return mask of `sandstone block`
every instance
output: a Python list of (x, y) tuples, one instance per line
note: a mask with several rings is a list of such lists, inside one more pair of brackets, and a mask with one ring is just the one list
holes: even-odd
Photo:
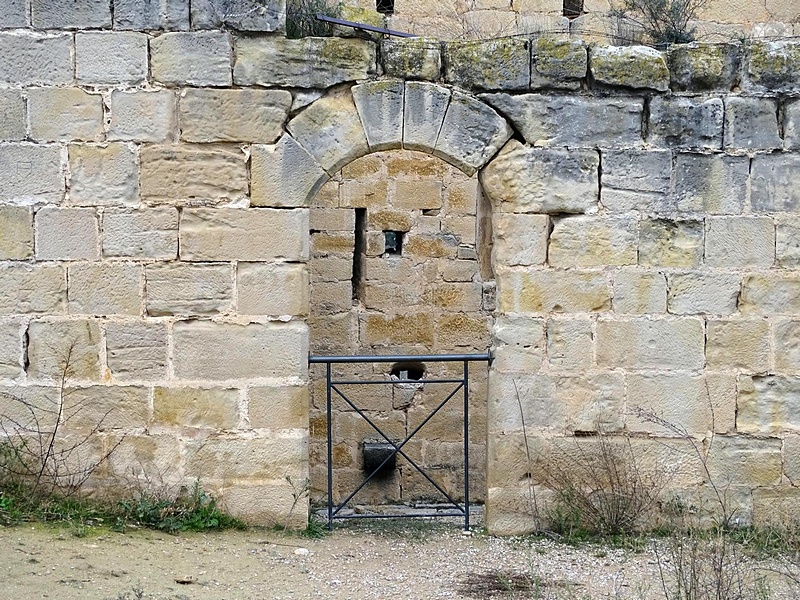
[(176, 259), (178, 249), (178, 211), (173, 208), (158, 208), (137, 210), (107, 209), (103, 214), (103, 255), (107, 257), (128, 257), (162, 259)]
[(730, 90), (733, 85), (738, 72), (740, 57), (740, 49), (738, 45), (732, 44), (677, 44), (671, 47), (668, 55), (672, 89), (678, 91)]
[[(309, 501), (307, 497), (296, 502), (292, 494), (295, 489), (284, 480), (279, 477), (266, 484), (245, 484), (240, 481), (226, 487), (223, 491), (222, 499), (227, 512), (232, 515), (239, 517), (254, 525), (263, 526), (288, 524), (289, 528), (293, 530), (301, 530), (308, 526), (308, 513)], [(308, 477), (308, 468), (305, 462), (303, 467), (297, 470), (293, 477), (296, 481), (301, 481)]]
[(28, 26), (28, 9), (26, 0), (8, 0), (4, 13), (0, 18), (0, 28), (20, 28)]
[(672, 157), (670, 151), (652, 150), (648, 151), (625, 150), (602, 152), (602, 170), (601, 203), (605, 208), (615, 211), (642, 210), (649, 211), (658, 210), (664, 207), (670, 188), (672, 165)]
[(780, 321), (774, 324), (774, 335), (775, 367), (778, 372), (797, 374), (800, 370), (800, 322), (796, 321)]
[(195, 0), (191, 5), (191, 20), (193, 28), (202, 29), (213, 29), (222, 28), (226, 26), (241, 31), (255, 31), (262, 32), (283, 31), (285, 27), (286, 15), (286, 0), (267, 0), (263, 1), (245, 0), (234, 0), (225, 4), (219, 4), (211, 0)]
[(739, 309), (742, 313), (751, 314), (755, 313), (768, 314), (800, 314), (800, 276), (793, 273), (782, 273), (774, 274), (763, 273), (746, 276), (743, 280)]
[(156, 2), (149, 0), (114, 0), (113, 24), (115, 29), (140, 31), (155, 30), (189, 30), (189, 4), (180, 0), (168, 0)]
[(110, 438), (109, 443), (120, 442), (106, 463), (108, 468), (114, 476), (129, 478), (134, 477), (143, 483), (157, 477), (161, 478), (164, 484), (180, 486), (182, 482), (182, 475), (175, 467), (180, 464), (181, 458), (180, 440), (175, 434), (154, 435), (150, 432), (140, 434), (128, 433), (120, 438)]
[(354, 86), (352, 90), (353, 98), (364, 128), (368, 143), (372, 151), (381, 151), (401, 148), (403, 139), (403, 114), (405, 91), (405, 85), (403, 81), (397, 80), (382, 80)]
[(466, 89), (491, 90), (525, 90), (529, 87), (531, 78), (531, 60), (528, 40), (510, 37), (475, 41), (452, 41), (444, 43), (444, 62), (445, 66), (444, 77), (447, 82)]
[(426, 303), (434, 307), (456, 312), (476, 312), (481, 309), (482, 293), (482, 288), (481, 284), (477, 282), (457, 283), (446, 283), (442, 282), (428, 290), (425, 296)]
[(506, 313), (530, 313), (545, 314), (553, 312), (599, 312), (611, 310), (611, 292), (605, 274), (597, 272), (559, 271), (535, 271), (527, 272), (504, 270), (497, 273), (498, 306), (500, 311)]
[(76, 2), (55, 0), (31, 0), (31, 19), (33, 27), (43, 29), (106, 28), (111, 26), (111, 17), (110, 4), (103, 0), (80, 0)]
[(707, 220), (705, 255), (705, 265), (712, 267), (728, 268), (745, 267), (770, 267), (774, 264), (775, 240), (775, 226), (771, 217), (712, 217)]
[(588, 68), (588, 57), (585, 43), (581, 40), (561, 40), (554, 37), (543, 36), (531, 40), (531, 66), (530, 77), (531, 89), (556, 88), (575, 90), (579, 89), (582, 81), (586, 76)]
[(703, 223), (699, 221), (676, 221), (664, 219), (653, 219), (651, 220), (642, 220), (639, 225), (639, 264), (645, 266), (668, 267), (686, 267), (690, 268), (699, 266), (702, 262), (704, 241)]
[(490, 345), (490, 329), (491, 325), (489, 317), (474, 317), (461, 313), (440, 316), (436, 326), (436, 347), (446, 351), (451, 351), (457, 348), (479, 349), (482, 351)]
[(308, 241), (309, 219), (308, 209), (187, 209), (182, 213), (180, 236), (180, 252), (182, 260), (195, 261), (266, 261), (279, 258), (291, 261), (306, 261), (309, 255)]
[(329, 177), (327, 173), (306, 150), (290, 136), (284, 135), (275, 146), (252, 145), (251, 150), (251, 206), (304, 206), (308, 205)]
[(68, 268), (69, 294), (69, 313), (74, 314), (111, 315), (120, 314), (141, 315), (142, 303), (140, 290), (142, 275), (141, 269), (138, 265), (126, 263), (105, 263), (74, 264)]
[(9, 90), (0, 90), (0, 111), (5, 117), (2, 123), (0, 123), (0, 140), (7, 141), (18, 141), (24, 139), (26, 135), (25, 103), (20, 90), (7, 89)]
[(141, 194), (143, 199), (153, 202), (163, 203), (232, 201), (242, 199), (247, 193), (246, 157), (241, 150), (225, 146), (152, 145), (142, 147), (140, 153), (141, 171), (140, 176)]
[(130, 32), (87, 32), (76, 34), (75, 49), (76, 78), (79, 83), (91, 85), (118, 84), (138, 84), (147, 80), (148, 72), (148, 38), (146, 34)]
[(677, 97), (654, 98), (651, 103), (649, 125), (651, 142), (663, 147), (671, 147), (718, 150), (722, 147), (724, 108), (722, 100), (718, 98), (704, 99), (675, 96)]
[(705, 341), (703, 320), (683, 317), (683, 319), (648, 320), (642, 319), (619, 321), (599, 320), (596, 326), (596, 358), (598, 366), (609, 368), (647, 369), (658, 370), (685, 369), (700, 370), (705, 364), (704, 350)]
[(680, 211), (716, 214), (741, 214), (745, 203), (751, 161), (746, 157), (740, 157), (681, 153), (677, 155), (675, 193), (676, 208)]
[(782, 147), (783, 143), (778, 132), (777, 105), (775, 100), (760, 98), (746, 98), (733, 96), (725, 99), (725, 129), (724, 142), (726, 148), (748, 150), (773, 149)]
[(351, 258), (354, 250), (354, 236), (350, 233), (334, 232), (332, 233), (314, 233), (311, 237), (311, 245), (312, 255), (314, 258), (347, 257)]
[(800, 473), (800, 451), (800, 436), (794, 435), (787, 435), (783, 438), (784, 452), (784, 471), (785, 475), (794, 481)]
[(0, 314), (41, 313), (61, 313), (66, 311), (66, 280), (64, 267), (55, 265), (10, 265), (0, 270)]
[(110, 322), (106, 324), (107, 363), (114, 379), (123, 381), (134, 380), (158, 381), (167, 377), (168, 349), (167, 329), (165, 324), (140, 321), (128, 321), (126, 322)]
[(730, 314), (736, 311), (738, 295), (740, 290), (740, 278), (739, 274), (695, 272), (675, 273), (667, 275), (668, 283), (668, 311), (673, 314)]
[(59, 141), (80, 140), (95, 141), (103, 138), (103, 100), (99, 94), (89, 94), (78, 88), (32, 88), (27, 91), (29, 120), (32, 138), (38, 141)]
[(438, 81), (442, 65), (442, 55), (438, 41), (430, 38), (386, 38), (381, 41), (381, 56), (384, 70), (387, 76), (408, 79), (420, 79), (432, 81)]
[(151, 142), (164, 142), (173, 141), (177, 134), (176, 101), (174, 92), (167, 90), (143, 91), (144, 90), (124, 91), (115, 90), (111, 94), (110, 107), (111, 117), (108, 134), (109, 139)]
[(589, 68), (594, 80), (605, 85), (635, 88), (646, 88), (661, 91), (669, 90), (670, 72), (667, 66), (664, 54), (653, 48), (642, 46), (594, 46), (591, 51), (589, 59)]
[(252, 387), (248, 389), (248, 414), (251, 427), (257, 429), (265, 428), (274, 429), (306, 429), (309, 424), (309, 391), (306, 385), (289, 386)]
[(94, 205), (134, 205), (139, 203), (139, 186), (135, 150), (125, 143), (110, 143), (104, 146), (73, 144), (69, 146), (70, 178), (70, 199), (73, 204)]
[(554, 219), (553, 229), (550, 236), (548, 255), (549, 266), (564, 268), (615, 265), (619, 266), (637, 264), (637, 219), (629, 217), (601, 217), (580, 215)]
[(97, 385), (89, 387), (73, 388), (68, 388), (68, 402), (74, 412), (74, 417), (68, 421), (68, 429), (91, 430), (98, 426), (100, 431), (119, 429), (145, 428), (148, 418), (148, 402), (149, 390), (144, 387), (122, 386), (106, 386)]
[(238, 262), (237, 285), (238, 296), (237, 313), (242, 314), (305, 316), (309, 312), (309, 278), (307, 266), (303, 264), (271, 264)]
[(231, 65), (231, 45), (227, 32), (176, 32), (166, 33), (154, 38), (150, 42), (151, 61), (150, 66), (153, 79), (165, 84), (204, 86), (227, 86), (232, 84)]
[[(298, 39), (287, 39), (281, 36), (268, 38), (260, 37), (237, 37), (234, 44), (235, 62), (233, 73), (234, 83), (241, 86), (284, 86), (324, 89), (343, 82), (367, 79), (376, 72), (376, 52), (373, 42), (353, 38), (309, 37)], [(310, 55), (316, 59), (309, 60)]]
[(34, 84), (55, 85), (71, 84), (73, 77), (72, 58), (72, 34), (55, 34), (51, 35), (41, 34), (20, 35), (9, 33), (0, 33), (0, 81), (11, 84), (30, 85)]
[(599, 187), (598, 175), (599, 159), (597, 152), (585, 150), (530, 148), (512, 139), (479, 175), (484, 191), (493, 204), (503, 212), (538, 213), (584, 213), (596, 210)]
[(800, 102), (795, 101), (793, 102), (787, 102), (784, 106), (784, 118), (783, 122), (784, 136), (784, 145), (787, 150), (795, 150), (800, 149)]
[(753, 158), (751, 171), (752, 175), (751, 205), (754, 212), (795, 212), (800, 210), (800, 156), (777, 154), (758, 155)]
[(204, 380), (252, 379), (268, 377), (304, 377), (307, 370), (308, 332), (305, 324), (299, 322), (240, 325), (199, 321), (177, 322), (173, 328), (173, 363), (176, 377), (181, 379)]
[(497, 264), (509, 266), (527, 266), (544, 264), (547, 254), (547, 246), (549, 230), (549, 218), (545, 215), (497, 213), (492, 222), (493, 242), (493, 261)]
[(228, 311), (233, 305), (233, 277), (230, 265), (205, 265), (172, 263), (147, 265), (145, 272), (146, 282), (146, 309), (149, 316), (214, 314)]
[(31, 322), (28, 328), (28, 377), (36, 379), (60, 379), (65, 372), (69, 379), (90, 380), (98, 380), (100, 376), (99, 354), (100, 348), (100, 331), (96, 321), (81, 320), (77, 321), (45, 322), (37, 321)]
[(432, 345), (434, 340), (434, 323), (432, 314), (428, 313), (404, 314), (394, 316), (374, 315), (367, 315), (361, 318), (359, 325), (362, 343), (377, 346), (397, 345), (407, 344)]
[(667, 309), (667, 290), (666, 279), (663, 273), (621, 270), (616, 273), (614, 280), (613, 308), (615, 312), (626, 314), (665, 313)]
[(434, 149), (450, 102), (451, 94), (449, 89), (435, 84), (423, 82), (408, 82), (406, 85), (403, 126), (403, 147), (407, 150), (418, 150), (431, 153)]
[(31, 210), (25, 207), (0, 206), (0, 260), (23, 260), (33, 257), (33, 220)]
[(24, 204), (45, 203), (57, 203), (63, 200), (65, 187), (60, 148), (53, 146), (39, 146), (16, 144), (0, 145), (0, 200), (13, 200)]
[(413, 210), (440, 209), (442, 206), (442, 182), (431, 179), (423, 179), (421, 180), (399, 180), (394, 183), (394, 201), (391, 205), (399, 210)]
[(778, 266), (785, 267), (793, 267), (800, 266), (800, 220), (792, 217), (776, 219), (776, 261)]
[[(22, 337), (21, 327), (19, 322), (9, 321), (11, 322), (0, 322), (0, 378), (15, 378), (21, 375), (24, 370), (23, 364)], [(4, 407), (2, 413), (4, 417), (9, 417)], [(4, 404), (7, 400), (3, 398)]]
[(239, 389), (174, 388), (156, 387), (154, 391), (153, 420), (155, 425), (197, 428), (206, 428), (218, 430), (229, 430), (237, 428), (239, 421)]
[(706, 346), (707, 364), (708, 368), (723, 369), (735, 369), (750, 373), (763, 373), (768, 371), (770, 367), (770, 330), (768, 321), (758, 320), (709, 320), (707, 326), (707, 342)]
[(593, 367), (594, 341), (592, 326), (592, 321), (584, 319), (576, 320), (564, 320), (548, 319), (547, 324), (547, 353), (548, 361), (551, 367), (560, 370), (575, 370), (583, 372)]
[(94, 209), (82, 208), (64, 208), (46, 207), (38, 210), (35, 217), (36, 227), (36, 260), (99, 260), (100, 256), (99, 247), (99, 238), (97, 218)]
[[(403, 253), (409, 257), (418, 259), (439, 258), (464, 258), (458, 253), (459, 248), (458, 241), (454, 236), (443, 234), (420, 234), (408, 236), (404, 242)], [(384, 237), (380, 234), (380, 240), (383, 241)]]
[(774, 375), (766, 376), (741, 377), (739, 383), (737, 426), (739, 432), (760, 435), (771, 435), (787, 432), (800, 432), (800, 378)]
[(492, 369), (498, 373), (535, 373), (541, 368), (546, 343), (544, 335), (545, 331), (544, 320), (523, 316), (501, 315), (495, 320), (493, 330), (493, 342), (495, 358)]
[(746, 82), (748, 86), (756, 90), (768, 90), (772, 92), (797, 92), (800, 75), (800, 44), (793, 40), (775, 40), (755, 43), (750, 46), (745, 65), (746, 73)]
[[(369, 211), (367, 218), (369, 227), (383, 231), (399, 231), (406, 232), (410, 231), (413, 225), (413, 220), (409, 211), (386, 209), (382, 210)], [(314, 213), (319, 211), (312, 210), (312, 230), (325, 230), (354, 231), (354, 211), (341, 210), (328, 210), (315, 218)], [(441, 193), (439, 185), (433, 188)], [(328, 217), (331, 212), (336, 213)], [(315, 220), (319, 226), (315, 227)]]

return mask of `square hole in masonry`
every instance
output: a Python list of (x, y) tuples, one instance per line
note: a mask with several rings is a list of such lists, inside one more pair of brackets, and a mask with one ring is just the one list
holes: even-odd
[(385, 253), (389, 255), (402, 255), (403, 232), (399, 231), (384, 231), (385, 243)]

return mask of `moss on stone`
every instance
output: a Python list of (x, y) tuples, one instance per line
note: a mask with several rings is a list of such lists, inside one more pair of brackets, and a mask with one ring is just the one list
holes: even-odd
[(765, 87), (781, 90), (800, 87), (800, 43), (791, 41), (774, 41), (753, 44), (750, 48), (749, 54), (748, 73), (752, 82)]
[(598, 82), (609, 85), (636, 88), (647, 88), (665, 92), (669, 87), (670, 73), (663, 54), (652, 48), (641, 46), (629, 47), (596, 47), (592, 49), (590, 64), (592, 75)]

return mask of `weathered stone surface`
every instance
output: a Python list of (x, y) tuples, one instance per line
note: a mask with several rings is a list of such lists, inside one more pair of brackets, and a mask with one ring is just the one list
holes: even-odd
[(509, 313), (595, 312), (611, 310), (611, 291), (605, 274), (596, 272), (562, 271), (520, 271), (502, 270), (497, 273), (498, 304), (500, 312)]
[(104, 135), (103, 124), (103, 98), (98, 94), (89, 94), (78, 88), (33, 88), (27, 90), (29, 120), (31, 137), (38, 141), (62, 141), (79, 140), (94, 141), (102, 139)]
[(775, 260), (775, 226), (771, 217), (712, 217), (707, 219), (705, 251), (705, 265), (714, 268), (761, 267), (771, 267)]
[(716, 214), (741, 214), (745, 205), (750, 166), (750, 160), (746, 157), (681, 153), (677, 155), (675, 191), (676, 207), (679, 211)]
[(739, 65), (740, 47), (735, 44), (722, 44), (718, 45), (693, 43), (691, 44), (678, 44), (671, 47), (668, 56), (671, 78), (672, 89), (677, 91), (724, 90), (730, 90), (736, 79)]
[(531, 40), (531, 60), (530, 81), (531, 89), (552, 88), (576, 90), (580, 88), (581, 82), (586, 76), (588, 68), (588, 57), (585, 43), (581, 40), (562, 40), (554, 37), (542, 36)]
[(146, 313), (151, 316), (216, 314), (230, 309), (233, 301), (233, 280), (231, 267), (227, 265), (200, 265), (175, 263), (160, 265), (148, 265), (145, 272), (146, 282)]
[(752, 489), (764, 486), (777, 485), (781, 478), (781, 441), (777, 439), (755, 439), (738, 436), (720, 436), (715, 438), (713, 450), (709, 455), (708, 468), (712, 480), (725, 488), (742, 485)]
[(114, 90), (111, 95), (110, 106), (111, 117), (108, 134), (109, 139), (154, 142), (173, 141), (177, 134), (177, 119), (176, 98), (174, 92), (167, 90), (143, 91), (144, 90), (122, 91)]
[(507, 117), (530, 145), (543, 146), (625, 147), (642, 145), (642, 117), (644, 106), (642, 99), (614, 98), (585, 98), (567, 95), (553, 96), (534, 94), (512, 96), (508, 94), (498, 93), (480, 96), (499, 112)]
[(553, 229), (550, 236), (548, 255), (549, 266), (565, 268), (614, 265), (619, 266), (637, 264), (637, 219), (628, 217), (570, 216), (554, 219)]
[(181, 94), (180, 105), (181, 140), (191, 142), (242, 142), (273, 143), (280, 137), (283, 125), (292, 102), (291, 92), (280, 90), (241, 90), (187, 89)]
[(119, 429), (144, 428), (147, 423), (149, 390), (144, 387), (122, 386), (106, 386), (97, 385), (89, 387), (69, 388), (65, 391), (68, 406), (72, 409), (73, 417), (67, 423), (68, 429), (90, 431), (97, 428), (101, 431)]
[(110, 322), (105, 325), (106, 337), (107, 363), (114, 379), (123, 381), (136, 380), (157, 381), (165, 378), (167, 373), (168, 349), (167, 329), (165, 324), (140, 321), (130, 322)]
[(135, 264), (125, 263), (104, 263), (79, 264), (70, 266), (68, 270), (69, 292), (69, 313), (74, 314), (111, 315), (119, 314), (141, 315), (142, 303), (140, 290), (142, 274), (141, 267)]
[(141, 171), (140, 176), (141, 194), (143, 199), (154, 203), (196, 203), (241, 200), (247, 193), (246, 155), (239, 149), (225, 146), (153, 145), (141, 147), (140, 155)]
[(103, 213), (103, 255), (107, 257), (129, 257), (171, 260), (177, 258), (178, 244), (178, 211), (173, 208), (139, 209), (138, 210), (108, 209)]
[(725, 129), (724, 142), (726, 148), (735, 149), (751, 150), (780, 148), (783, 144), (778, 132), (777, 105), (775, 100), (760, 98), (748, 98), (733, 96), (725, 99)]
[(251, 427), (257, 429), (265, 428), (276, 429), (307, 429), (309, 422), (309, 397), (308, 386), (303, 385), (287, 386), (251, 387), (248, 391), (248, 414)]
[(97, 322), (84, 320), (78, 321), (44, 322), (36, 321), (30, 323), (28, 330), (28, 377), (36, 379), (60, 379), (65, 372), (69, 379), (97, 380), (100, 376), (99, 354), (100, 348), (100, 332)]
[(525, 316), (517, 316), (501, 315), (494, 321), (493, 334), (495, 357), (493, 364), (493, 370), (499, 373), (531, 373), (539, 370), (544, 356), (545, 340), (544, 334), (545, 330), (543, 319), (538, 319)]
[(797, 212), (800, 208), (800, 156), (777, 154), (758, 155), (752, 159), (752, 174), (751, 205), (754, 212)]
[(793, 40), (776, 40), (755, 43), (750, 46), (746, 62), (746, 81), (749, 86), (758, 90), (769, 90), (775, 92), (788, 92), (797, 91), (800, 78), (800, 44)]
[(677, 221), (664, 219), (642, 220), (639, 227), (639, 264), (645, 266), (668, 267), (686, 267), (690, 268), (699, 266), (703, 258), (704, 234), (702, 221)]
[(665, 313), (667, 306), (667, 290), (666, 279), (663, 273), (646, 272), (621, 270), (616, 273), (614, 280), (613, 308), (615, 312), (627, 314)]
[(182, 215), (180, 230), (180, 256), (182, 260), (197, 261), (262, 261), (280, 258), (291, 261), (306, 261), (309, 254), (308, 240), (309, 220), (308, 209), (281, 210), (277, 209), (185, 209)]
[(230, 430), (238, 427), (239, 417), (238, 410), (240, 391), (235, 389), (168, 388), (156, 387), (154, 391), (153, 416), (154, 424), (180, 427), (207, 428), (218, 430)]
[(283, 315), (302, 316), (309, 314), (309, 277), (307, 267), (302, 264), (271, 264), (238, 262), (237, 283), (238, 299), (237, 312), (241, 314)]
[(110, 3), (105, 0), (81, 0), (75, 1), (31, 0), (31, 19), (33, 27), (43, 29), (99, 28), (111, 27), (111, 16)]
[(583, 372), (592, 367), (594, 350), (592, 325), (592, 321), (585, 319), (555, 320), (550, 318), (547, 322), (547, 355), (549, 364), (553, 368), (561, 370), (575, 370)]
[(292, 137), (332, 176), (345, 165), (369, 152), (369, 147), (362, 124), (351, 94), (346, 90), (339, 90), (317, 101), (289, 122), (287, 128)]
[(0, 19), (0, 28), (20, 28), (28, 26), (28, 9), (26, 0), (7, 0), (4, 12)]
[(31, 210), (25, 207), (0, 206), (0, 260), (14, 260), (27, 259), (33, 257), (33, 220)]
[(305, 323), (297, 322), (241, 325), (196, 321), (176, 323), (173, 328), (173, 363), (176, 377), (189, 380), (212, 380), (251, 379), (267, 377), (304, 377), (307, 369), (308, 333)]
[(312, 156), (289, 135), (284, 135), (277, 144), (272, 146), (254, 145), (251, 149), (251, 206), (297, 207), (308, 205), (329, 177), (328, 173), (320, 166)]
[[(226, 511), (254, 525), (262, 526), (287, 524), (293, 530), (301, 530), (308, 525), (309, 500), (306, 496), (297, 503), (292, 495), (294, 489), (285, 480), (279, 477), (264, 484), (245, 484), (240, 481), (224, 488), (221, 500), (225, 503)], [(295, 468), (294, 480), (302, 481), (308, 478), (308, 467), (304, 461), (302, 470)]]
[(451, 93), (449, 89), (435, 84), (422, 82), (409, 82), (406, 84), (403, 129), (403, 145), (405, 149), (432, 152), (435, 147), (450, 101)]
[[(270, 38), (256, 37), (237, 37), (233, 48), (235, 53), (234, 80), (235, 85), (288, 86), (306, 88), (327, 88), (342, 82), (367, 79), (376, 72), (375, 47), (372, 42), (351, 38), (310, 37), (299, 39), (288, 39), (279, 36)], [(311, 55), (315, 60), (308, 60)]]
[(677, 319), (649, 320), (643, 319), (619, 321), (601, 320), (597, 322), (596, 331), (597, 364), (601, 367), (616, 368), (666, 370), (675, 369), (702, 369), (705, 361), (704, 352), (704, 325), (702, 320), (691, 318)]
[(600, 202), (605, 208), (614, 211), (626, 211), (633, 210), (656, 211), (665, 207), (670, 188), (672, 165), (672, 157), (669, 151), (652, 150), (648, 151), (625, 150), (602, 152), (602, 181)]
[(94, 209), (80, 208), (65, 208), (46, 207), (38, 210), (35, 217), (36, 227), (36, 259), (41, 260), (96, 260), (100, 259), (99, 244), (99, 238), (97, 218)]
[(387, 76), (394, 77), (438, 81), (442, 65), (442, 55), (438, 40), (430, 38), (386, 38), (381, 41), (381, 54), (383, 67)]
[(35, 84), (56, 85), (68, 84), (72, 82), (72, 35), (68, 34), (45, 35), (41, 34), (21, 35), (9, 33), (0, 33), (0, 81), (7, 83), (27, 85)]
[(143, 31), (148, 30), (189, 30), (189, 4), (182, 0), (113, 0), (113, 21), (114, 29)]
[(731, 314), (737, 310), (737, 300), (740, 289), (740, 276), (736, 274), (722, 273), (690, 272), (688, 273), (673, 273), (668, 275), (668, 311), (673, 314)]
[(800, 432), (800, 377), (768, 376), (740, 377), (737, 422), (738, 430), (744, 433), (759, 434), (775, 434), (785, 432)]
[(110, 143), (103, 146), (79, 144), (72, 144), (69, 148), (70, 178), (70, 199), (73, 204), (84, 205), (134, 205), (139, 203), (138, 171), (136, 163), (135, 149), (124, 143)]
[(402, 80), (382, 80), (354, 86), (352, 90), (353, 98), (364, 128), (369, 147), (373, 152), (401, 148), (403, 139), (403, 123), (405, 84)]
[(65, 187), (60, 148), (53, 146), (40, 146), (16, 144), (0, 145), (0, 200), (9, 200), (19, 203), (29, 204), (40, 203), (57, 203), (63, 200)]
[(799, 101), (787, 102), (784, 106), (784, 119), (783, 123), (784, 135), (784, 145), (787, 150), (796, 150), (800, 149), (800, 102)]
[(2, 292), (0, 296), (0, 314), (43, 313), (63, 313), (66, 308), (66, 281), (64, 267), (55, 265), (10, 265), (0, 269), (0, 288)]
[(775, 369), (779, 372), (797, 374), (800, 369), (800, 322), (796, 321), (778, 321), (774, 326)]
[(769, 322), (762, 320), (709, 320), (707, 326), (707, 342), (706, 346), (707, 366), (713, 369), (734, 369), (743, 371), (747, 373), (760, 373), (767, 372), (770, 367), (770, 333)]
[(193, 28), (204, 29), (214, 29), (226, 26), (241, 31), (255, 31), (262, 32), (283, 31), (285, 27), (286, 15), (286, 0), (233, 0), (223, 4), (210, 0), (193, 0), (191, 4), (191, 20)]
[(20, 90), (6, 89), (8, 90), (0, 90), (0, 114), (4, 114), (4, 118), (0, 126), (0, 140), (5, 141), (16, 141), (24, 139), (26, 135), (25, 103)]
[[(19, 322), (10, 321), (8, 322), (0, 322), (0, 378), (15, 378), (23, 373), (22, 333)], [(4, 416), (8, 416), (4, 410)], [(7, 401), (3, 398), (4, 403)]]
[(739, 310), (743, 313), (782, 314), (800, 314), (800, 275), (793, 273), (785, 273), (772, 274), (763, 273), (746, 276), (743, 281), (741, 297), (739, 303)]
[(362, 316), (360, 320), (359, 326), (362, 343), (379, 346), (385, 346), (403, 344), (432, 345), (434, 340), (434, 323), (432, 314), (428, 313), (412, 314), (407, 313), (394, 316), (389, 316), (378, 314)]
[[(218, 480), (248, 480), (257, 481), (282, 480), (288, 475), (293, 481), (302, 480), (303, 474), (299, 467), (307, 465), (307, 435), (292, 431), (268, 437), (252, 437), (248, 438), (215, 436), (208, 439), (194, 440), (186, 444), (186, 467), (187, 475)], [(256, 501), (252, 496), (250, 502)]]
[(653, 48), (642, 46), (594, 46), (591, 50), (589, 60), (589, 67), (591, 74), (595, 81), (607, 85), (634, 88), (645, 88), (665, 91), (669, 90), (670, 72), (667, 66), (664, 54)]
[(778, 266), (785, 267), (793, 267), (800, 266), (800, 219), (789, 217), (781, 217), (776, 220), (776, 262)]
[(494, 263), (499, 265), (512, 266), (527, 266), (544, 264), (547, 254), (547, 246), (549, 230), (549, 219), (546, 215), (497, 213), (493, 219), (492, 230), (494, 243), (492, 250)]
[(487, 165), (480, 175), (484, 191), (493, 204), (503, 212), (544, 213), (584, 213), (596, 210), (599, 187), (598, 177), (599, 157), (595, 151), (530, 148), (512, 139), (501, 151), (498, 156)]
[(526, 90), (530, 83), (531, 60), (528, 40), (510, 37), (494, 39), (470, 41), (452, 41), (444, 43), (444, 62), (445, 66), (444, 77), (447, 82), (466, 89), (491, 90)]
[(656, 97), (651, 101), (649, 123), (650, 141), (660, 146), (699, 149), (718, 149), (722, 148), (724, 109), (723, 101), (719, 98), (703, 99), (675, 96), (677, 97)]
[(146, 34), (130, 32), (86, 32), (76, 34), (75, 49), (76, 77), (78, 82), (91, 85), (104, 84), (140, 84), (148, 78), (148, 38)]
[(151, 72), (154, 80), (166, 84), (208, 86), (224, 86), (232, 84), (231, 65), (231, 48), (229, 36), (224, 32), (174, 32), (161, 35), (150, 40), (151, 64)]

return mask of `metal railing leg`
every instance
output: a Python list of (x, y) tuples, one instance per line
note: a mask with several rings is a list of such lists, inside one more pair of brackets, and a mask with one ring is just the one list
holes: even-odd
[(464, 361), (463, 375), (464, 411), (464, 482), (465, 520), (464, 531), (470, 531), (470, 525), (469, 483), (469, 390), (469, 361)]
[(331, 363), (326, 363), (326, 382), (327, 404), (327, 455), (328, 499), (328, 530), (331, 531), (333, 527), (333, 500), (332, 496), (333, 486), (332, 444), (332, 388)]

